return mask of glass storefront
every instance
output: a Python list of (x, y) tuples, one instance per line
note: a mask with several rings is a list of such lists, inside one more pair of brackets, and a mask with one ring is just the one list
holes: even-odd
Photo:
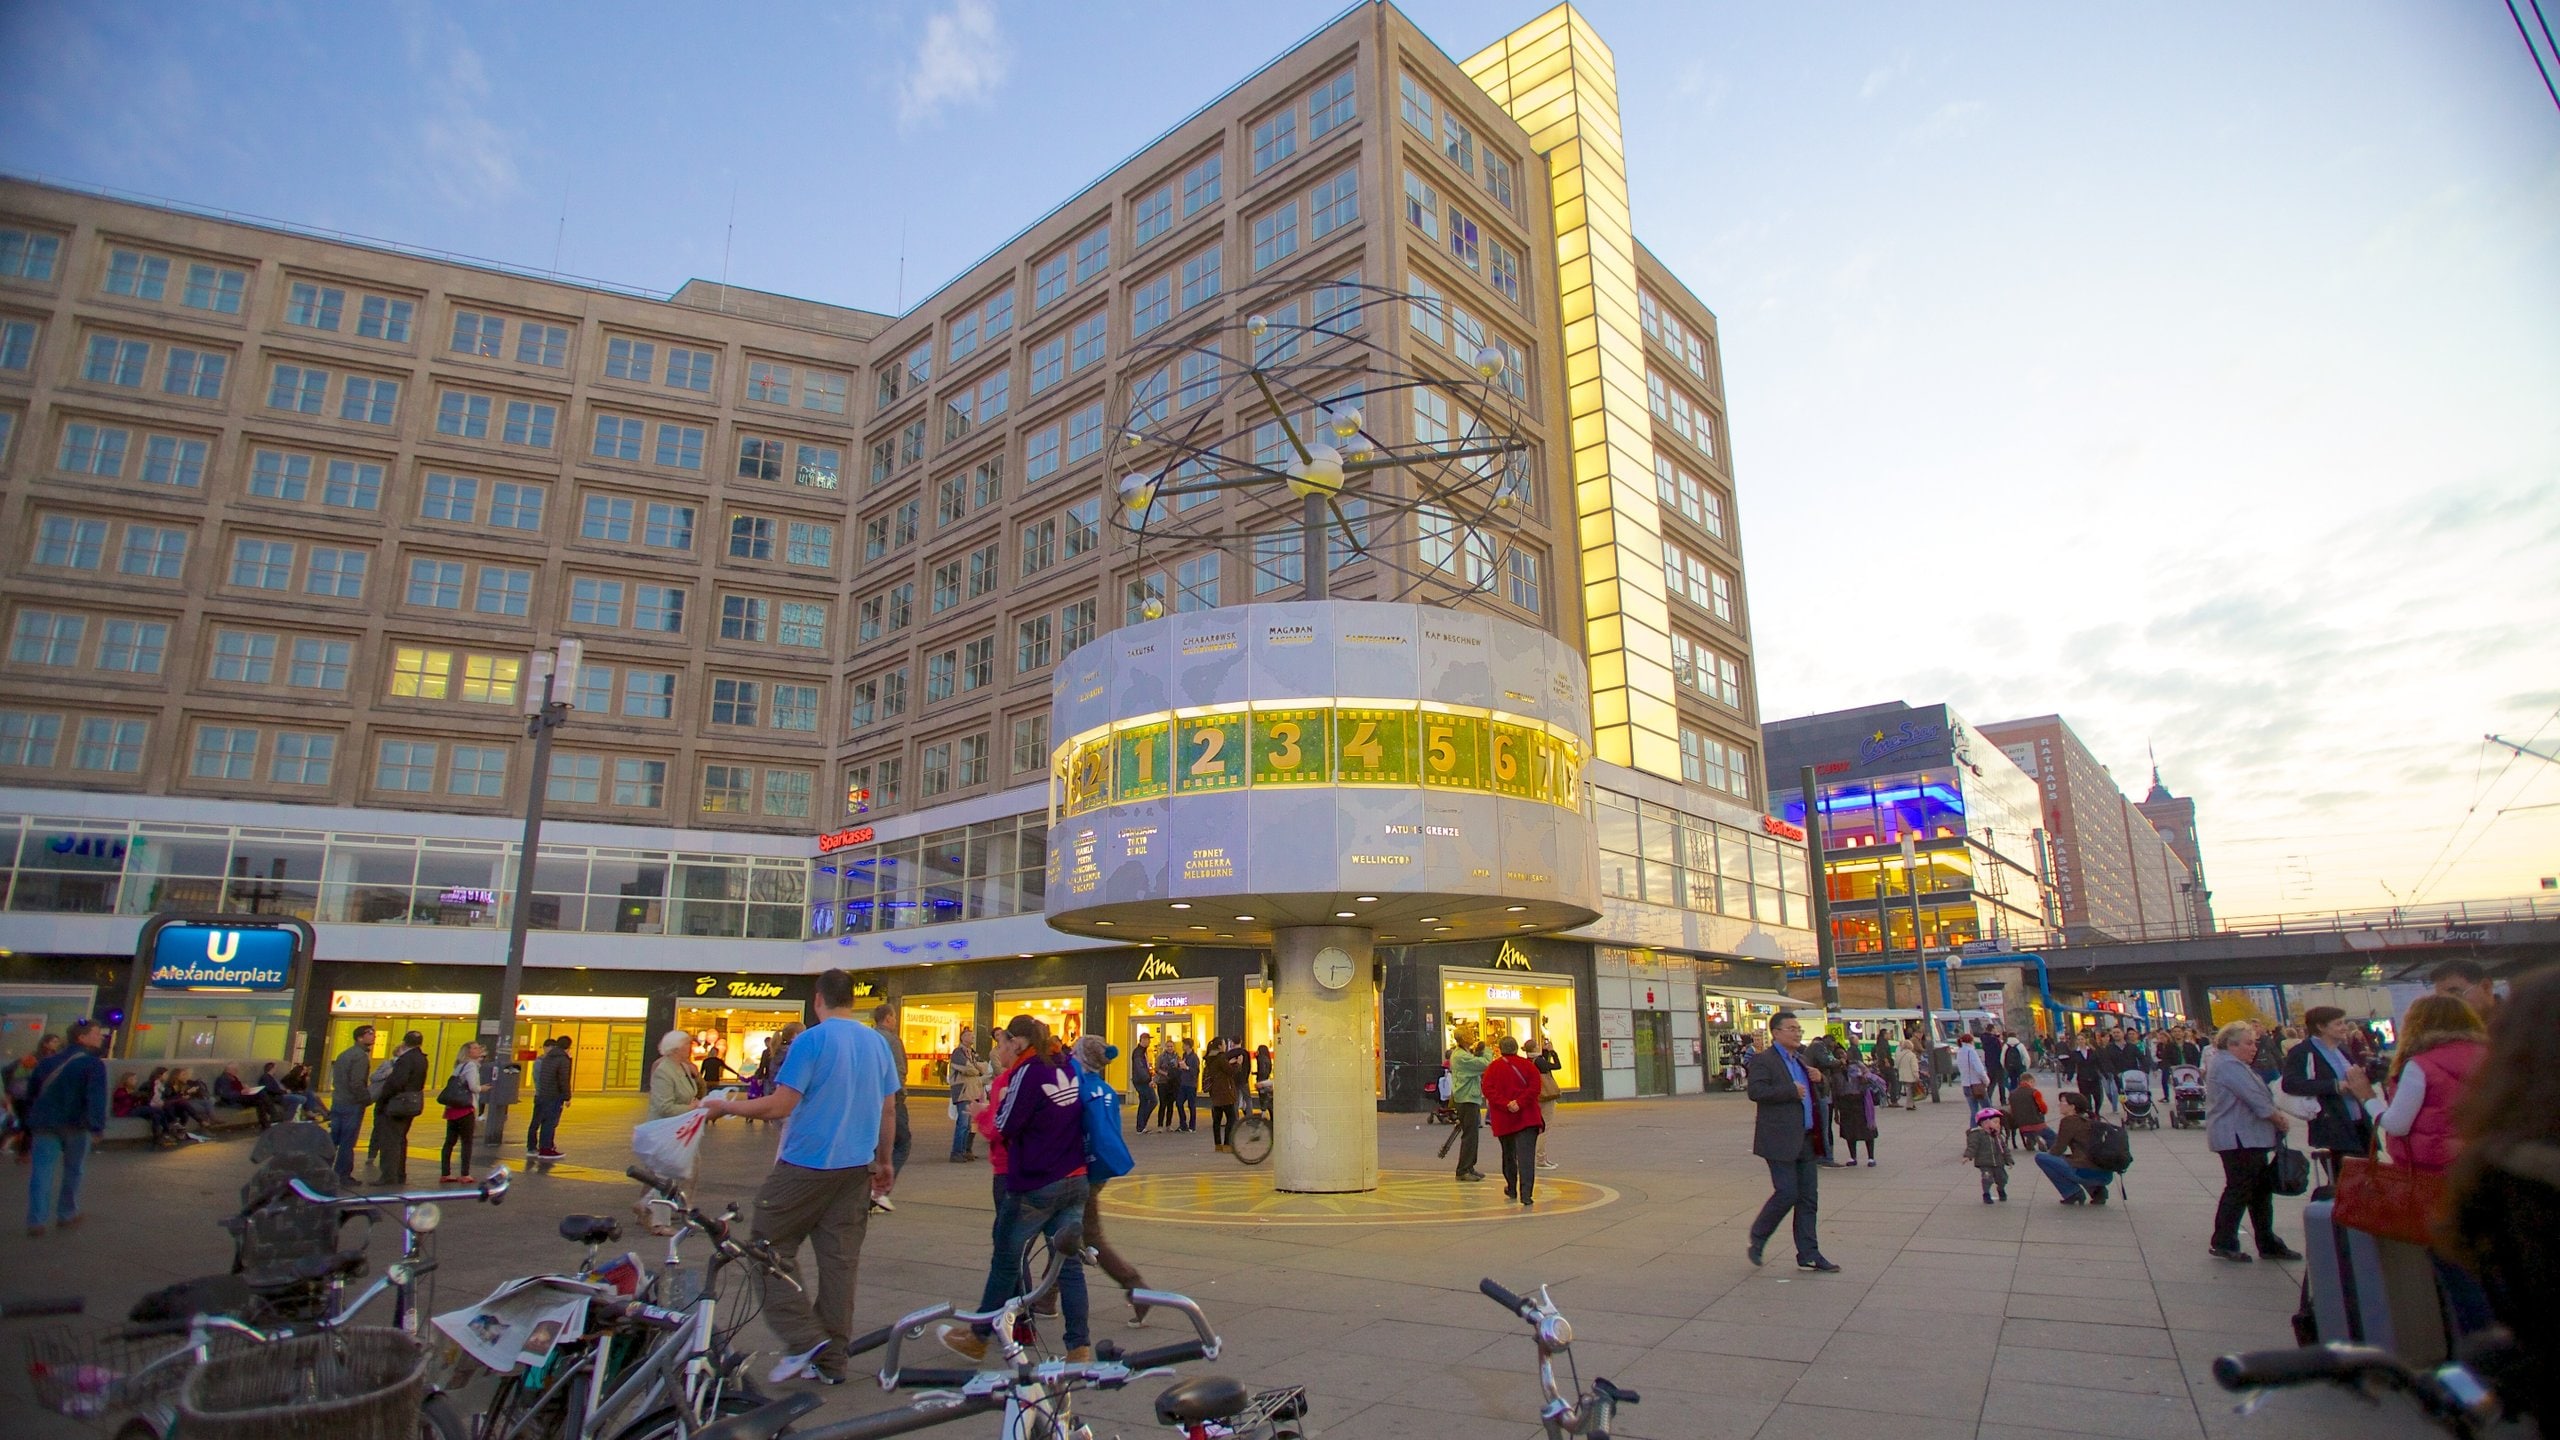
[(1553, 1047), (1562, 1065), (1556, 1079), (1567, 1092), (1580, 1088), (1579, 1019), (1575, 983), (1571, 976), (1499, 970), (1478, 970), (1442, 967), (1443, 1045), (1454, 1044), (1461, 1026), (1477, 1028), (1488, 1045), (1496, 1046), (1505, 1035), (1522, 1040), (1534, 1035)]
[[(731, 1072), (751, 1072), (774, 1037), (788, 1024), (805, 1021), (805, 1006), (798, 1000), (719, 999), (677, 1004), (674, 1025), (695, 1037), (697, 1065), (716, 1050)], [(650, 1048), (649, 1060), (655, 1061), (654, 1043)]]
[(480, 1039), (478, 1027), (482, 996), (471, 992), (358, 991), (335, 990), (330, 993), (323, 1063), (314, 1067), (314, 1088), (326, 1094), (331, 1083), (327, 1065), (352, 1042), (355, 1029), (370, 1024), (377, 1030), (373, 1052), (377, 1063), (395, 1053), (408, 1030), (419, 1030), (429, 1063), (430, 1091), (440, 1088), (465, 1044)]
[(1781, 1004), (1779, 999), (1717, 992), (1701, 988), (1700, 1003), (1705, 1053), (1708, 1067), (1707, 1082), (1710, 1088), (1739, 1089), (1743, 1083), (1741, 1071), (1743, 1040), (1750, 1036), (1764, 1045), (1768, 1024)]
[(646, 1032), (647, 998), (638, 996), (527, 995), (520, 998), (515, 1036), (518, 1060), (528, 1064), (539, 1057), (543, 1044), (552, 1037), (570, 1037), (574, 1091), (637, 1090), (645, 1084), (648, 1068), (655, 1058), (655, 1037)]
[(809, 935), (861, 934), (1040, 911), (1045, 894), (1047, 815), (1038, 812), (840, 850), (817, 861), (817, 882), (810, 895)]
[(1202, 1049), (1217, 1035), (1218, 980), (1213, 979), (1117, 984), (1109, 986), (1106, 1038), (1126, 1056), (1133, 1054), (1140, 1037), (1151, 1038), (1150, 1054), (1160, 1053), (1160, 1047), (1169, 1043), (1178, 1047), (1186, 1041)]
[[(961, 1030), (975, 1025), (976, 997), (974, 993), (904, 997), (898, 1003), (899, 1036), (907, 1057), (906, 1083), (911, 1090), (946, 1091), (949, 1084), (949, 1057)], [(983, 1062), (988, 1050), (981, 1037), (973, 1036), (973, 1048)]]
[(65, 1034), (72, 1021), (95, 1016), (96, 987), (88, 985), (17, 984), (0, 986), (0, 1064), (12, 1062), (35, 1049), (46, 1034)]
[(191, 1063), (211, 1059), (276, 1058), (286, 1053), (293, 1000), (290, 994), (268, 995), (146, 992), (130, 1027), (124, 1053), (127, 1058)]
[(1046, 1023), (1062, 1045), (1072, 1045), (1084, 1032), (1086, 995), (1082, 987), (1067, 989), (1035, 989), (996, 991), (993, 998), (992, 1024), (1001, 1028), (1018, 1014), (1028, 1014)]

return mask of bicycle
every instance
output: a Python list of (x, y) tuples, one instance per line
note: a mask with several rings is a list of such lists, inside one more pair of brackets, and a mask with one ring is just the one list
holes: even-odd
[(1242, 1107), (1231, 1128), (1230, 1150), (1241, 1164), (1254, 1167), (1268, 1157), (1272, 1146), (1273, 1130), (1270, 1114), (1272, 1090), (1269, 1082), (1244, 1090)]
[[(1001, 1410), (1000, 1440), (1090, 1440), (1091, 1431), (1075, 1414), (1072, 1396), (1079, 1390), (1117, 1390), (1136, 1380), (1173, 1374), (1171, 1365), (1218, 1357), (1222, 1345), (1195, 1301), (1171, 1292), (1136, 1290), (1131, 1299), (1188, 1317), (1195, 1338), (1128, 1354), (1107, 1340), (1097, 1346), (1094, 1361), (1040, 1360), (1032, 1351), (1036, 1307), (1058, 1284), (1065, 1256), (1081, 1248), (1079, 1233), (1063, 1234), (1041, 1286), (988, 1312), (958, 1312), (948, 1302), (909, 1313), (887, 1328), (887, 1350), (877, 1379), (884, 1390), (927, 1386), (904, 1408), (802, 1430), (792, 1424), (816, 1404), (815, 1396), (798, 1395), (701, 1431), (693, 1440), (879, 1440)], [(1178, 1382), (1156, 1397), (1156, 1419), (1191, 1440), (1254, 1436), (1269, 1440), (1295, 1440), (1308, 1407), (1302, 1386), (1253, 1392), (1230, 1378), (1210, 1376)], [(900, 1359), (902, 1345), (942, 1319), (988, 1324), (1002, 1348), (1004, 1367), (981, 1370), (905, 1368)]]
[[(1618, 1405), (1640, 1403), (1640, 1395), (1597, 1377), (1587, 1392), (1582, 1389), (1570, 1356), (1571, 1324), (1553, 1303), (1546, 1287), (1541, 1286), (1533, 1299), (1523, 1299), (1488, 1277), (1480, 1281), (1479, 1291), (1532, 1326), (1539, 1355), (1538, 1370), (1543, 1399), (1540, 1419), (1549, 1440), (1588, 1436), (1588, 1440), (1606, 1440)], [(1553, 1361), (1562, 1354), (1574, 1374), (1574, 1389), (1569, 1396), (1557, 1386)]]
[(2508, 1332), (2493, 1330), (2465, 1338), (2452, 1362), (2421, 1370), (2376, 1347), (2333, 1343), (2300, 1348), (2223, 1355), (2213, 1362), (2212, 1374), (2222, 1388), (2246, 1395), (2238, 1413), (2253, 1414), (2275, 1390), (2315, 1383), (2335, 1384), (2378, 1402), (2377, 1391), (2404, 1393), (2436, 1424), (2464, 1440), (2473, 1440), (2489, 1426), (2513, 1417), (2500, 1392), (2500, 1384), (2521, 1362), (2521, 1353)]

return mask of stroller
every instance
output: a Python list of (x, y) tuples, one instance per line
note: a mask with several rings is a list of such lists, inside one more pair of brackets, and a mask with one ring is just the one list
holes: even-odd
[(2173, 1128), (2201, 1128), (2207, 1124), (2207, 1099), (2200, 1068), (2188, 1065), (2171, 1067), (2168, 1073), (2170, 1096), (2170, 1123)]
[(2159, 1129), (2159, 1108), (2152, 1093), (2148, 1074), (2138, 1070), (2128, 1070), (2121, 1075), (2120, 1105), (2126, 1128)]
[(1457, 1109), (1451, 1098), (1454, 1086), (1453, 1077), (1444, 1063), (1439, 1074), (1427, 1091), (1434, 1101), (1434, 1108), (1427, 1117), (1427, 1123), (1455, 1125), (1460, 1121)]

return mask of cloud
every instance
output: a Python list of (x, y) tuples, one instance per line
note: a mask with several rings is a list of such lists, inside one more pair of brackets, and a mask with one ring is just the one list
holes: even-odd
[(1925, 119), (1905, 129), (1897, 142), (1907, 149), (1967, 138), (1974, 132), (1989, 107), (1982, 101), (1960, 100), (1943, 103)]
[(928, 18), (913, 68), (898, 88), (898, 124), (902, 131), (932, 122), (947, 105), (983, 100), (1008, 77), (1011, 56), (990, 0), (955, 0), (949, 9)]
[(511, 196), (519, 189), (518, 138), (488, 114), (492, 88), (486, 65), (459, 25), (413, 6), (405, 14), (407, 53), (425, 111), (417, 125), (417, 139), (430, 182), (448, 202), (479, 205)]
[(1862, 101), (1871, 100), (1881, 94), (1910, 69), (1911, 61), (1907, 53), (1897, 55), (1892, 61), (1872, 68), (1860, 88), (1858, 98)]

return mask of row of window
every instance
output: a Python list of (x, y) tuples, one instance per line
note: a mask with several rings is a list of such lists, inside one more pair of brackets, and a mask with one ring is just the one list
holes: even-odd
[(1705, 642), (1675, 630), (1671, 638), (1675, 681), (1700, 695), (1737, 709), (1742, 708), (1741, 667), (1737, 659), (1719, 653)]
[(1682, 363), (1697, 379), (1710, 385), (1715, 383), (1707, 341), (1701, 333), (1691, 329), (1648, 291), (1639, 290), (1639, 324), (1644, 334), (1660, 343)]
[(1484, 281), (1514, 306), (1522, 304), (1523, 257), (1496, 238), (1485, 233), (1457, 202), (1443, 202), (1437, 187), (1409, 168), (1403, 172), (1404, 215), (1407, 223), (1436, 245), (1444, 244), (1449, 257)]
[(1655, 420), (1711, 460), (1719, 454), (1713, 413), (1705, 403), (1692, 397), (1680, 385), (1666, 381), (1662, 374), (1648, 367), (1646, 378), (1649, 408)]
[[(1015, 678), (1035, 673), (1095, 637), (1098, 603), (1087, 597), (1018, 620), (1015, 629)], [(950, 645), (926, 657), (922, 703), (930, 705), (995, 684), (998, 637), (989, 633)], [(909, 712), (912, 668), (902, 664), (855, 679), (848, 692), (847, 729), (854, 733), (898, 718)]]
[(1725, 506), (1721, 491), (1712, 483), (1702, 480), (1658, 449), (1654, 458), (1658, 498), (1663, 508), (1677, 513), (1699, 527), (1712, 538), (1722, 540), (1725, 536)]
[(1510, 160), (1489, 143), (1480, 146), (1453, 106), (1438, 97), (1429, 86), (1407, 71), (1399, 74), (1399, 112), (1404, 123), (1419, 133), (1425, 145), (1441, 154), (1450, 164), (1471, 179), (1479, 179), (1491, 202), (1507, 213), (1515, 211), (1516, 169)]
[(1669, 594), (1686, 600), (1728, 624), (1735, 623), (1733, 604), (1733, 584), (1729, 575), (1705, 558), (1690, 551), (1674, 540), (1666, 539), (1662, 542), (1665, 587)]

